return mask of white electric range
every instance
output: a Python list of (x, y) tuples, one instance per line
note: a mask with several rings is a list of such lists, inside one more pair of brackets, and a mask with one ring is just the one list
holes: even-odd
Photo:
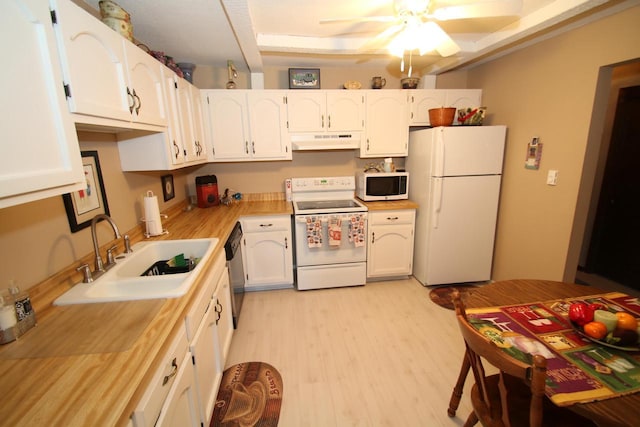
[(296, 246), (296, 283), (299, 290), (315, 289), (362, 285), (366, 284), (366, 247), (367, 225), (367, 207), (354, 197), (355, 183), (355, 176), (292, 178), (292, 199), (294, 211), (294, 230)]

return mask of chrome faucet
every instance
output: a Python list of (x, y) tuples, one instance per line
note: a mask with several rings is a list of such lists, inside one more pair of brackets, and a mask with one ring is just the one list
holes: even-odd
[(111, 226), (114, 232), (115, 238), (117, 239), (121, 238), (121, 236), (118, 228), (114, 221), (106, 214), (100, 214), (92, 218), (91, 225), (92, 238), (95, 255), (94, 273), (103, 273), (105, 270), (103, 263), (103, 260), (100, 254), (99, 249), (98, 240), (96, 230), (96, 226), (97, 222), (103, 219), (107, 221)]

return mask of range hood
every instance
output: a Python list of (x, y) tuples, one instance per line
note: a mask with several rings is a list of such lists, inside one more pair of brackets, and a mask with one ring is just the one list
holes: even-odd
[(351, 133), (322, 133), (316, 134), (310, 133), (290, 135), (293, 151), (322, 150), (360, 149), (360, 143), (362, 135), (361, 132), (353, 132)]

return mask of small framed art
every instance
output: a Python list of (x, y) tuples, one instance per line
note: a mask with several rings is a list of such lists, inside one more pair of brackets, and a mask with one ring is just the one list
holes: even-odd
[(316, 68), (289, 68), (289, 89), (320, 89), (320, 69)]
[(169, 174), (161, 177), (162, 184), (163, 196), (165, 202), (174, 198), (175, 196), (175, 192), (173, 180), (173, 174)]
[(93, 217), (99, 214), (110, 215), (107, 201), (106, 194), (97, 151), (82, 151), (81, 153), (86, 187), (83, 189), (72, 193), (64, 194), (63, 199), (68, 219), (71, 232), (76, 232), (89, 226)]

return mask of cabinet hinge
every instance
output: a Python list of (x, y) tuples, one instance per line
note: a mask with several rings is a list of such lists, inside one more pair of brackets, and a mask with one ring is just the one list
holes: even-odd
[(63, 87), (66, 99), (71, 97), (71, 92), (69, 84), (63, 84)]
[(55, 10), (51, 10), (50, 12), (52, 23), (53, 25), (57, 24), (57, 17), (56, 12)]

